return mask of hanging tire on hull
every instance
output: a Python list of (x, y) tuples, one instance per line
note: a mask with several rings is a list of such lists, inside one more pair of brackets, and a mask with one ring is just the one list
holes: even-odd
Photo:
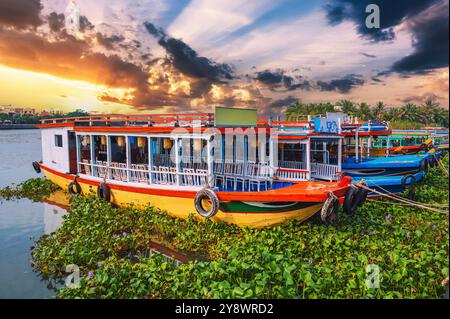
[[(414, 187), (416, 184), (416, 178), (412, 175), (405, 175), (402, 179), (401, 181), (402, 185), (405, 189), (408, 188), (414, 188)], [(407, 181), (410, 180), (410, 182)]]
[(109, 186), (105, 183), (101, 183), (97, 188), (97, 196), (101, 199), (107, 202), (110, 202), (111, 200), (111, 192)]
[(416, 191), (415, 187), (411, 187), (413, 188), (409, 188), (407, 195), (407, 199), (413, 201), (417, 200), (416, 199)]
[(39, 163), (35, 161), (33, 163), (32, 161), (33, 170), (34, 168), (35, 172), (39, 174), (40, 172), (41, 174), (41, 169)]
[[(215, 192), (211, 189), (207, 188), (202, 188), (196, 195), (194, 199), (194, 203), (197, 213), (203, 217), (208, 219), (216, 215), (219, 209), (220, 202)], [(207, 201), (211, 207), (204, 208), (204, 201)]]
[(74, 195), (82, 194), (81, 193), (82, 190), (80, 184), (76, 181), (76, 177), (73, 182), (71, 182), (68, 186), (68, 190), (69, 194)]
[(437, 159), (434, 152), (433, 156), (432, 154), (429, 160), (429, 167), (432, 168), (436, 166), (436, 163)]
[[(407, 199), (415, 201), (414, 200), (416, 199), (415, 186), (417, 181), (413, 175), (407, 175), (403, 177), (401, 182), (403, 187), (408, 190), (407, 197)], [(410, 182), (407, 181), (411, 180), (410, 181)]]
[(320, 212), (320, 217), (321, 221), (325, 224), (328, 224), (334, 221), (337, 217), (337, 212), (339, 208), (339, 201), (334, 195), (330, 195), (324, 203)]
[(348, 191), (344, 199), (343, 207), (345, 212), (349, 215), (351, 216), (355, 214), (357, 210), (357, 208), (363, 204), (366, 198), (368, 193), (365, 189), (352, 186)]

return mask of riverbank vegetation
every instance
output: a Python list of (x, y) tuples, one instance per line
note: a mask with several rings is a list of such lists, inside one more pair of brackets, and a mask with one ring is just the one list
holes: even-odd
[(357, 117), (362, 120), (389, 121), (392, 129), (418, 129), (427, 126), (438, 126), (449, 127), (449, 114), (448, 110), (442, 107), (437, 103), (430, 99), (421, 105), (417, 105), (412, 103), (407, 103), (400, 107), (389, 107), (381, 101), (372, 106), (364, 102), (360, 103), (355, 103), (348, 100), (343, 100), (339, 101), (334, 105), (330, 103), (296, 103), (289, 106), (286, 113), (288, 119), (305, 118), (308, 114), (317, 115), (322, 115), (328, 112), (340, 111)]
[[(78, 196), (72, 199), (71, 212), (67, 215), (61, 228), (54, 233), (42, 236), (37, 242), (32, 252), (32, 262), (35, 269), (45, 278), (63, 279), (68, 275), (65, 271), (67, 264), (79, 265), (81, 281), (79, 288), (60, 288), (55, 296), (59, 298), (442, 298), (446, 288), (441, 282), (448, 277), (449, 250), (448, 215), (392, 203), (388, 200), (369, 200), (353, 218), (342, 213), (333, 225), (322, 225), (311, 222), (300, 223), (294, 222), (267, 229), (242, 229), (228, 224), (200, 221), (193, 217), (186, 220), (172, 218), (150, 206), (142, 210), (131, 206), (127, 208), (115, 208), (93, 196), (87, 197)], [(448, 205), (448, 179), (438, 166), (427, 175), (425, 183), (417, 188), (417, 200), (443, 207)], [(190, 261), (177, 266), (158, 254), (148, 255), (150, 241), (157, 242), (188, 256)], [(369, 289), (366, 285), (367, 274), (366, 267), (370, 264), (378, 265), (380, 272), (380, 289)], [(448, 155), (443, 162), (448, 168)]]

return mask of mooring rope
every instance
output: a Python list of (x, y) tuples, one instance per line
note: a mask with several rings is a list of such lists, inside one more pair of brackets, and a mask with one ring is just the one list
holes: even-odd
[(436, 160), (442, 170), (443, 170), (447, 177), (449, 176), (449, 174), (443, 163), (436, 157)]
[[(412, 206), (409, 204), (407, 204), (395, 202), (383, 201), (377, 200), (370, 198), (369, 198), (366, 200), (379, 203), (395, 205), (406, 206)], [(439, 207), (441, 207), (448, 208), (448, 204), (437, 204), (434, 206)]]
[(355, 183), (357, 186), (384, 197), (390, 198), (391, 199), (396, 200), (411, 206), (414, 206), (443, 214), (448, 215), (448, 211), (443, 210), (428, 206), (422, 203), (412, 201), (401, 198), (395, 197), (391, 195), (388, 193), (386, 194), (370, 188), (364, 185), (359, 183)]
[[(421, 205), (423, 203), (408, 199), (407, 199), (398, 195), (394, 193), (390, 192), (377, 184), (373, 182), (372, 182), (375, 186), (376, 187), (380, 188), (381, 190), (390, 195), (399, 199), (410, 202), (412, 204), (417, 204)], [(448, 207), (448, 204), (436, 204), (431, 203), (426, 205), (429, 205), (427, 206), (442, 207)]]

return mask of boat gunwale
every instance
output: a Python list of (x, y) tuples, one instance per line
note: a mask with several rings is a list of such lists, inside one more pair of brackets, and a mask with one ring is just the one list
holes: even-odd
[[(216, 191), (219, 200), (223, 202), (234, 201), (274, 202), (323, 202), (328, 198), (330, 190), (336, 197), (344, 197), (351, 183), (351, 179), (346, 181), (331, 182), (321, 181), (300, 181), (296, 182), (292, 185), (272, 190), (267, 190), (258, 192), (222, 191)], [(187, 198), (194, 198), (197, 193), (201, 188), (188, 190), (178, 189), (165, 189), (151, 186), (158, 186), (156, 185), (148, 185), (135, 183), (123, 182), (112, 180), (107, 180), (109, 187), (113, 190), (115, 189), (124, 191), (163, 196)], [(94, 186), (98, 186), (105, 179), (88, 176), (83, 174), (77, 178), (79, 182)], [(59, 172), (40, 163), (41, 169), (48, 172), (70, 180), (74, 180), (77, 175)], [(308, 189), (308, 185), (316, 185), (326, 186), (322, 189)]]

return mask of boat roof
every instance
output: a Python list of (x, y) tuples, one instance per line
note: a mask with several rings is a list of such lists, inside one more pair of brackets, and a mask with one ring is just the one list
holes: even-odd
[[(240, 128), (244, 130), (251, 128), (270, 128), (286, 138), (295, 139), (300, 139), (312, 136), (331, 135), (327, 133), (318, 132), (315, 128), (317, 118), (326, 119), (322, 117), (316, 117), (315, 120), (311, 120), (311, 116), (308, 120), (273, 120), (273, 117), (268, 115), (258, 115), (256, 125), (250, 126), (216, 126), (214, 113), (208, 113), (190, 112), (188, 113), (150, 114), (105, 114), (74, 117), (68, 117), (50, 118), (42, 119), (39, 128), (44, 128), (67, 127), (72, 129), (77, 132), (103, 132), (126, 133), (172, 133), (173, 129), (178, 127), (183, 128), (189, 133), (195, 130), (202, 133), (206, 130), (213, 128), (218, 129), (222, 132), (229, 128), (235, 129)], [(386, 123), (358, 122), (352, 120), (342, 123), (339, 132), (330, 133), (334, 136), (355, 136), (357, 131), (361, 137), (390, 135), (392, 132)], [(331, 122), (337, 119), (330, 118)]]

